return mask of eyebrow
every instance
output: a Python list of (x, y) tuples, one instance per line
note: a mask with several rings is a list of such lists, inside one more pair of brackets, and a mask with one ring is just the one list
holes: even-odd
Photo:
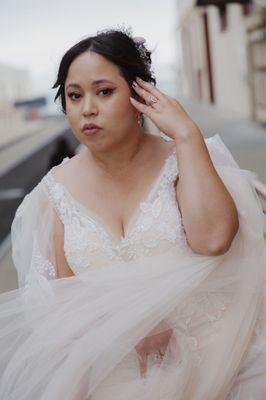
[[(105, 82), (109, 83), (113, 83), (113, 82), (105, 78), (101, 78), (103, 79), (99, 79), (92, 82), (92, 86), (94, 86), (100, 83), (104, 83)], [(67, 85), (66, 89), (71, 86), (71, 87), (80, 88), (80, 85), (75, 83), (71, 83)]]

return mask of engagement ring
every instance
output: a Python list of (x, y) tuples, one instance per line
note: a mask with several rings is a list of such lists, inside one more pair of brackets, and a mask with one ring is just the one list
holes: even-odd
[(149, 97), (149, 101), (155, 103), (159, 100), (155, 97), (151, 95)]

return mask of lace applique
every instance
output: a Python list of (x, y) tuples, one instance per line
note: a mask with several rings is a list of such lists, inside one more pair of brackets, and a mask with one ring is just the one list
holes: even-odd
[(170, 317), (171, 324), (173, 325), (177, 335), (182, 339), (189, 350), (191, 355), (189, 359), (195, 367), (200, 367), (202, 360), (199, 343), (198, 339), (191, 332), (197, 332), (197, 327), (205, 323), (211, 324), (214, 330), (219, 329), (219, 322), (229, 306), (232, 302), (232, 296), (230, 296), (213, 292), (208, 292), (206, 293), (197, 293), (192, 296), (184, 303), (180, 304), (174, 311)]
[(42, 255), (38, 245), (36, 236), (34, 236), (33, 250), (33, 254), (31, 262), (31, 270), (38, 271), (38, 273), (48, 279), (54, 279), (56, 276), (56, 271), (54, 266), (49, 260), (44, 258)]
[(266, 328), (265, 321), (265, 304), (266, 296), (264, 292), (263, 297), (260, 307), (259, 306), (257, 318), (254, 328), (254, 331), (251, 340), (249, 344), (249, 350), (247, 354), (243, 368), (242, 367), (241, 372), (244, 372), (245, 369), (252, 360), (253, 359), (257, 357), (261, 351), (262, 346), (265, 342), (265, 332)]
[[(185, 235), (176, 199), (176, 192), (173, 184), (178, 174), (175, 150), (166, 160), (155, 191), (152, 196), (148, 196), (148, 200), (140, 203), (137, 218), (130, 232), (117, 243), (100, 222), (96, 220), (80, 207), (78, 202), (72, 197), (62, 184), (56, 181), (51, 170), (43, 179), (48, 188), (48, 194), (58, 214), (64, 225), (64, 250), (68, 261), (76, 274), (84, 268), (94, 265), (100, 265), (108, 263), (112, 260), (127, 261), (144, 256), (158, 254), (166, 250), (171, 246), (178, 246), (181, 251), (190, 251)], [(67, 157), (63, 162), (67, 161)]]
[[(32, 301), (49, 301), (49, 296), (47, 298), (38, 288), (39, 284), (44, 292), (48, 295), (52, 295), (51, 289), (47, 280), (56, 279), (56, 269), (54, 265), (47, 259), (45, 259), (41, 253), (37, 240), (36, 234), (35, 232), (33, 242), (33, 248), (31, 262), (29, 270), (25, 278), (25, 282), (21, 291), (24, 300), (32, 303)], [(37, 288), (36, 288), (35, 284), (38, 283)]]
[[(114, 259), (114, 253), (111, 248), (108, 236), (105, 230), (99, 226), (97, 222), (82, 213), (77, 207), (74, 201), (69, 197), (60, 183), (56, 182), (50, 170), (49, 173), (43, 178), (48, 188), (48, 195), (58, 214), (64, 226), (64, 249), (66, 257), (70, 265), (76, 270), (88, 267), (91, 265), (91, 259), (93, 259), (93, 254), (97, 254), (97, 252), (101, 252), (104, 247), (106, 255), (109, 259)], [(63, 159), (63, 163), (67, 161), (67, 159)]]

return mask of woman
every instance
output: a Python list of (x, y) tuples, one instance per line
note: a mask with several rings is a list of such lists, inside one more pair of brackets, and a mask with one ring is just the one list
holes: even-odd
[[(26, 196), (16, 212), (11, 231), (13, 260), (18, 272), (20, 289), (2, 295), (0, 311), (0, 345), (1, 399), (40, 400), (132, 400), (178, 400), (262, 399), (264, 394), (263, 297), (264, 276), (262, 211), (255, 193), (250, 184), (251, 171), (241, 170), (218, 135), (205, 140), (197, 126), (177, 101), (158, 90), (152, 77), (150, 53), (145, 46), (143, 38), (133, 38), (130, 31), (108, 30), (83, 40), (70, 48), (62, 58), (54, 87), (75, 136), (84, 147), (80, 153), (50, 170), (33, 190)], [(144, 113), (162, 131), (159, 136), (144, 131), (141, 118)]]

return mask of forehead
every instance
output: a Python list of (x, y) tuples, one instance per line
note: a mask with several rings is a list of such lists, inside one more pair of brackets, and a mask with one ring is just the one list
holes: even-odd
[(116, 65), (108, 60), (104, 57), (94, 52), (86, 51), (74, 59), (69, 68), (68, 73), (66, 79), (66, 85), (70, 82), (76, 82), (85, 81), (90, 83), (95, 80), (105, 78), (111, 81), (117, 82), (121, 77), (119, 69)]

